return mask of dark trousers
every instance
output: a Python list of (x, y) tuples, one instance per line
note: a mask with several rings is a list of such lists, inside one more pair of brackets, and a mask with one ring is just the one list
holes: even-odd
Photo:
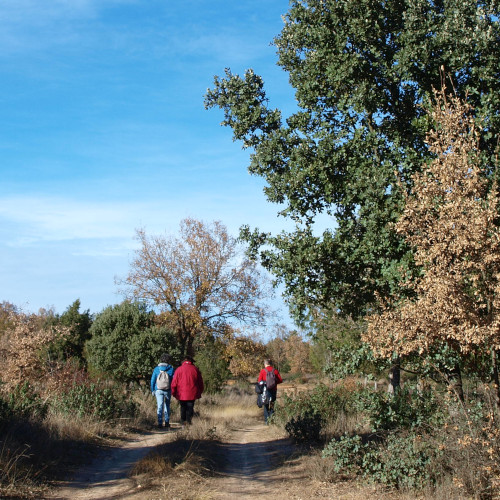
[(191, 423), (192, 418), (194, 413), (194, 407), (195, 401), (193, 400), (189, 400), (187, 401), (179, 401), (180, 405), (181, 419), (181, 423), (188, 422), (186, 423)]
[(265, 422), (267, 423), (269, 418), (273, 415), (274, 411), (274, 401), (271, 402), (267, 404), (264, 404), (264, 414)]
[(265, 404), (264, 405), (264, 414), (265, 422), (267, 423), (269, 418), (273, 415), (274, 411), (274, 406), (276, 399), (277, 393), (276, 389), (275, 391), (269, 391), (270, 399), (269, 403)]

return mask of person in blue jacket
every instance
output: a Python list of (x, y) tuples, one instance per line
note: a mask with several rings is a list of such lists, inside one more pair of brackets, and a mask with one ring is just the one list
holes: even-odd
[(166, 372), (169, 376), (170, 383), (173, 379), (174, 369), (171, 363), (171, 356), (167, 353), (163, 353), (160, 359), (160, 363), (154, 369), (151, 378), (151, 390), (157, 401), (157, 406), (158, 428), (163, 428), (163, 418), (165, 421), (165, 428), (170, 429), (170, 412), (171, 388), (159, 388), (158, 385), (164, 385), (158, 379), (160, 372)]

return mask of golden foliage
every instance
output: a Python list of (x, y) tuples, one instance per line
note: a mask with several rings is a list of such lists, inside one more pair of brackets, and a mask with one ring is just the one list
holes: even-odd
[(285, 342), (285, 348), (286, 358), (290, 365), (290, 373), (295, 374), (299, 373), (304, 375), (312, 370), (310, 359), (310, 345), (302, 339), (297, 332), (292, 332), (287, 338)]
[(141, 247), (137, 250), (128, 275), (123, 283), (128, 287), (128, 295), (134, 299), (144, 300), (154, 304), (164, 311), (164, 318), (177, 332), (182, 345), (190, 345), (195, 337), (207, 329), (213, 331), (232, 319), (245, 322), (260, 322), (265, 312), (261, 302), (266, 296), (264, 280), (254, 263), (238, 253), (237, 241), (229, 235), (225, 226), (217, 220), (210, 225), (188, 217), (180, 223), (180, 237), (166, 236), (147, 236), (143, 228), (136, 232)]
[(1, 339), (0, 351), (2, 360), (2, 368), (1, 379), (6, 383), (7, 388), (22, 381), (24, 377), (31, 377), (34, 382), (38, 379), (42, 380), (44, 373), (44, 363), (40, 356), (43, 348), (56, 339), (69, 334), (70, 330), (66, 327), (50, 325), (44, 325), (44, 318), (34, 314), (26, 314), (18, 312), (11, 312), (8, 321), (10, 327)]
[(368, 330), (364, 338), (380, 356), (389, 357), (395, 349), (401, 354), (426, 352), (434, 342), (447, 342), (464, 353), (474, 346), (484, 346), (500, 349), (500, 232), (495, 222), (498, 216), (497, 185), (489, 186), (485, 174), (479, 167), (479, 132), (469, 105), (457, 97), (447, 96), (444, 87), (440, 92), (436, 91), (432, 117), (437, 127), (427, 135), (427, 144), (436, 157), (427, 167), (413, 176), (413, 190), (406, 198), (406, 206), (395, 228), (414, 248), (415, 263), (423, 269), (420, 277), (401, 284), (414, 292), (416, 298), (397, 304), (388, 304), (382, 314), (370, 316)]
[(264, 366), (263, 363), (266, 356), (266, 349), (262, 342), (253, 339), (249, 337), (241, 336), (237, 336), (228, 340), (226, 350), (226, 357), (230, 360), (229, 369), (234, 376), (239, 377), (246, 377), (258, 374)]

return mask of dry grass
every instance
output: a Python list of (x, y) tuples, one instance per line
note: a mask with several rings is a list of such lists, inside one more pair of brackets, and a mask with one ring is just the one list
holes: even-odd
[(109, 432), (109, 424), (105, 422), (97, 421), (89, 417), (81, 417), (69, 416), (65, 414), (51, 412), (43, 422), (43, 426), (46, 430), (52, 440), (58, 441), (69, 441), (77, 443), (85, 443), (90, 444), (99, 441), (101, 437)]

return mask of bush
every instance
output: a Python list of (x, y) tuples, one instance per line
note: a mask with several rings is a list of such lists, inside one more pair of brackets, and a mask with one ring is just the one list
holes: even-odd
[(330, 388), (323, 384), (319, 384), (311, 392), (302, 392), (295, 396), (284, 395), (276, 404), (276, 410), (273, 416), (273, 422), (283, 426), (290, 436), (300, 440), (318, 440), (321, 432), (327, 423), (333, 421), (339, 413), (350, 413), (356, 411), (358, 394), (356, 391), (351, 391), (347, 387), (340, 385), (334, 388)]
[(144, 379), (149, 380), (153, 369), (158, 363), (162, 353), (167, 352), (175, 359), (180, 354), (175, 333), (167, 327), (156, 325), (154, 312), (148, 310), (145, 304), (133, 303), (125, 302), (107, 308), (97, 315), (90, 329), (91, 339), (85, 344), (86, 350), (86, 357), (90, 370), (102, 373), (113, 378), (118, 381), (129, 382), (135, 382)]
[(205, 344), (199, 347), (196, 353), (196, 363), (202, 374), (206, 393), (211, 394), (221, 393), (225, 385), (231, 374), (228, 367), (229, 363), (224, 357), (223, 344), (214, 340), (208, 340)]
[(109, 420), (120, 416), (123, 412), (125, 404), (125, 400), (123, 396), (117, 396), (117, 391), (109, 388), (101, 387), (93, 382), (80, 385), (71, 385), (67, 391), (59, 393), (54, 399), (52, 404), (56, 410), (69, 415), (74, 415), (79, 417), (88, 416), (101, 420)]
[(362, 443), (361, 436), (357, 435), (351, 437), (346, 435), (340, 437), (340, 439), (334, 439), (323, 449), (322, 456), (325, 458), (330, 457), (333, 461), (333, 470), (337, 473), (344, 472), (349, 474), (357, 471), (361, 467), (364, 451), (367, 445)]
[(367, 391), (363, 393), (360, 401), (361, 407), (369, 416), (370, 424), (373, 432), (401, 429), (408, 429), (413, 430), (425, 428), (429, 429), (443, 424), (444, 414), (438, 402), (436, 395), (433, 391), (428, 391), (420, 394), (408, 387), (407, 386), (394, 395), (386, 393)]
[(307, 409), (303, 414), (292, 418), (285, 425), (285, 429), (289, 436), (298, 441), (304, 442), (319, 441), (320, 433), (324, 423), (324, 420), (319, 413), (311, 409)]
[(0, 429), (1, 431), (4, 427), (6, 425), (10, 422), (14, 415), (14, 414), (7, 400), (2, 397), (0, 397)]
[(43, 420), (47, 414), (48, 406), (46, 402), (42, 400), (40, 395), (28, 381), (25, 381), (24, 383), (16, 385), (9, 393), (7, 401), (12, 413), (17, 417), (25, 419)]
[(371, 443), (363, 458), (362, 465), (363, 475), (373, 481), (399, 488), (412, 489), (419, 489), (426, 485), (435, 483), (436, 477), (431, 466), (434, 456), (437, 451), (430, 448), (427, 439), (423, 439), (421, 435), (410, 434), (389, 434), (382, 444)]
[(381, 441), (371, 441), (364, 444), (360, 436), (343, 436), (338, 440), (332, 440), (323, 451), (323, 457), (330, 457), (333, 461), (333, 470), (338, 473), (344, 473), (350, 475), (360, 475), (366, 479), (393, 487), (409, 489), (421, 488), (436, 481), (436, 476), (431, 465), (437, 452), (432, 449), (421, 436), (411, 433), (405, 434), (396, 434), (390, 433)]

